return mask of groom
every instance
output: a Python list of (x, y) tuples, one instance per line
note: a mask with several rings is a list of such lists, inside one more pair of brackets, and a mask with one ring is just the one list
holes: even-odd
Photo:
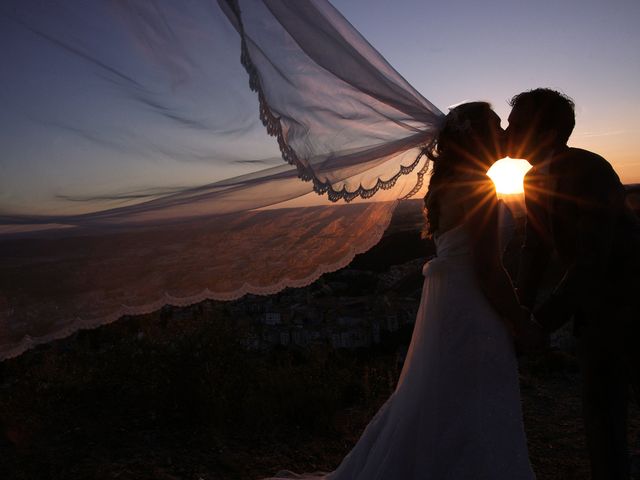
[(554, 254), (563, 269), (564, 277), (549, 298), (533, 312), (536, 318), (549, 334), (573, 318), (583, 375), (583, 412), (593, 479), (629, 479), (629, 459), (627, 441), (627, 404), (630, 387), (640, 396), (640, 230), (637, 220), (625, 205), (625, 191), (616, 173), (605, 159), (589, 151), (568, 147), (567, 142), (575, 124), (574, 103), (565, 95), (549, 89), (537, 89), (516, 95), (510, 102), (512, 109), (507, 130), (510, 157), (527, 159), (533, 166), (525, 178), (525, 200), (527, 211), (526, 235), (517, 278), (518, 292), (522, 303), (531, 309), (536, 305), (536, 296), (548, 262)]

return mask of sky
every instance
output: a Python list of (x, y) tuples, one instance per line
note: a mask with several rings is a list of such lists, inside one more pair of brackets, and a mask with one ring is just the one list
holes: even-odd
[(589, 149), (605, 157), (613, 165), (624, 183), (640, 183), (640, 81), (640, 3), (636, 0), (510, 0), (486, 1), (462, 0), (438, 1), (405, 0), (394, 2), (379, 0), (332, 0), (334, 5), (413, 86), (440, 109), (468, 100), (490, 100), (506, 128), (509, 110), (508, 99), (519, 92), (538, 87), (549, 87), (568, 94), (576, 103), (576, 127), (569, 142), (571, 146)]
[[(211, 46), (230, 38), (231, 27), (208, 15), (209, 2), (192, 3), (176, 21), (188, 35), (179, 46), (169, 38), (160, 39), (171, 77), (169, 87), (153, 83), (153, 71), (135, 62), (136, 56), (122, 54), (131, 47), (152, 58), (154, 52), (145, 52), (144, 40), (106, 29), (101, 22), (104, 16), (94, 1), (71, 4), (7, 0), (0, 7), (0, 62), (9, 66), (0, 77), (0, 213), (72, 213), (118, 206), (125, 200), (135, 202), (186, 187), (200, 185), (283, 163), (274, 140), (266, 135), (257, 118), (256, 98), (244, 82), (233, 86), (232, 98), (256, 110), (249, 118), (235, 118), (234, 104), (214, 103), (207, 92), (224, 90), (210, 83), (222, 71), (232, 71), (246, 79), (233, 46), (227, 63), (206, 64)], [(508, 99), (521, 91), (546, 86), (562, 91), (575, 100), (577, 123), (569, 144), (596, 152), (611, 162), (624, 183), (640, 183), (640, 2), (633, 0), (478, 1), (470, 0), (432, 1), (421, 0), (332, 0), (333, 4), (414, 88), (441, 110), (464, 101), (483, 100), (491, 102), (506, 128), (509, 110)], [(98, 53), (109, 64), (150, 82), (152, 95), (138, 90), (135, 84), (97, 68), (90, 76), (82, 77), (88, 67), (74, 51), (43, 39), (42, 32)], [(193, 117), (177, 119), (190, 129), (179, 130), (174, 142), (176, 111), (188, 110)], [(183, 78), (191, 62), (208, 69), (201, 77)], [(54, 21), (62, 11), (70, 21), (81, 19), (72, 32)], [(192, 18), (208, 19), (209, 32), (190, 28)], [(229, 125), (248, 125), (252, 135), (235, 136)], [(224, 134), (228, 141), (222, 146), (211, 146), (211, 132)], [(189, 89), (174, 104), (171, 95), (190, 81)], [(229, 159), (223, 168), (208, 161), (212, 156)], [(125, 83), (130, 96), (112, 94)], [(109, 114), (114, 111), (132, 111), (131, 115), (116, 118)], [(131, 4), (143, 10), (152, 4), (142, 2)], [(236, 158), (240, 145), (248, 157)], [(95, 96), (96, 84), (106, 97)], [(161, 108), (155, 103), (159, 97), (166, 103)], [(26, 19), (30, 29), (19, 23)], [(135, 100), (138, 109), (129, 109)]]

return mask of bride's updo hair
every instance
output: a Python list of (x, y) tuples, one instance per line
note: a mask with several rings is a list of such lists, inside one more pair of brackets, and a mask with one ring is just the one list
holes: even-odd
[(493, 112), (489, 103), (485, 102), (471, 102), (462, 104), (450, 110), (446, 117), (441, 131), (434, 141), (425, 148), (425, 154), (432, 163), (432, 172), (427, 193), (424, 199), (423, 213), (425, 217), (425, 225), (422, 236), (429, 238), (438, 230), (439, 224), (440, 208), (439, 199), (442, 188), (453, 180), (454, 173), (477, 169), (478, 141), (490, 141), (490, 119)]

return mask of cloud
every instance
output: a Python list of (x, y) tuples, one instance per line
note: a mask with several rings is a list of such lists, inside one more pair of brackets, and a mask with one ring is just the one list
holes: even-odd
[(180, 186), (178, 187), (158, 187), (136, 190), (127, 192), (98, 195), (70, 195), (58, 194), (54, 198), (68, 201), (77, 202), (113, 201), (137, 199), (149, 199), (181, 192), (189, 188), (189, 187)]
[(623, 130), (620, 130), (616, 131), (593, 132), (576, 132), (576, 135), (582, 137), (602, 137), (620, 135), (630, 133), (630, 132)]

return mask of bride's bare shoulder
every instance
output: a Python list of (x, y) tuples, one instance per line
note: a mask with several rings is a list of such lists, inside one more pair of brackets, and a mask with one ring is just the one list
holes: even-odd
[(439, 207), (439, 224), (438, 233), (441, 234), (468, 221), (471, 212), (477, 212), (478, 208), (488, 207), (495, 196), (495, 188), (489, 177), (484, 174), (470, 173), (459, 174), (445, 183), (439, 186), (436, 193)]
[(466, 188), (462, 185), (452, 181), (439, 191), (440, 216), (439, 223), (439, 233), (441, 234), (461, 224), (465, 220), (466, 202), (465, 197), (468, 193)]
[(491, 194), (495, 195), (495, 188), (493, 183), (487, 175), (483, 174), (471, 174), (461, 175), (447, 185), (441, 193), (441, 197), (444, 203), (455, 205), (469, 203), (474, 203), (479, 198)]
[(460, 176), (455, 182), (451, 182), (441, 193), (441, 227), (448, 229), (468, 221), (471, 216), (480, 209), (491, 208), (497, 199), (494, 184), (488, 176), (484, 175), (479, 175), (469, 174), (464, 176)]

